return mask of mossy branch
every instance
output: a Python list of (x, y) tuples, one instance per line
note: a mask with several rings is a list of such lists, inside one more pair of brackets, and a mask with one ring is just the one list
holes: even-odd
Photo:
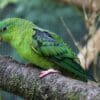
[(51, 74), (41, 79), (38, 77), (41, 70), (36, 68), (34, 67), (36, 66), (26, 67), (25, 65), (18, 62), (14, 60), (10, 57), (4, 56), (0, 56), (0, 88), (3, 90), (13, 93), (22, 97), (28, 100), (69, 100), (78, 100), (82, 98), (85, 100), (99, 100), (100, 96), (100, 86), (99, 88), (96, 84), (94, 85), (89, 83), (85, 83), (80, 81), (65, 77), (59, 73)]

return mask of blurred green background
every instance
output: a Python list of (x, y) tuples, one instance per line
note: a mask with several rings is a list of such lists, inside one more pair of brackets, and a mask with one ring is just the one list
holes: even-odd
[[(79, 41), (81, 45), (84, 45), (85, 42), (83, 41), (82, 43), (82, 38), (85, 36), (88, 31), (85, 26), (84, 15), (82, 9), (80, 9), (76, 7), (75, 6), (70, 4), (70, 5), (59, 2), (57, 1), (59, 0), (0, 0), (0, 20), (2, 20), (6, 18), (12, 17), (16, 17), (23, 18), (27, 19), (33, 22), (39, 26), (43, 28), (49, 29), (50, 30), (58, 34), (63, 38), (65, 42), (67, 42), (72, 49), (77, 53), (78, 53), (78, 49), (75, 46), (72, 40), (68, 34), (65, 27), (62, 21), (62, 18), (64, 22), (73, 34), (77, 41)], [(0, 54), (5, 55), (9, 55), (18, 60), (22, 62), (21, 57), (19, 60), (19, 56), (14, 49), (13, 49), (6, 43), (4, 43), (0, 45)], [(0, 100), (21, 100), (21, 98), (10, 93), (6, 93), (3, 91), (1, 91), (0, 94)]]

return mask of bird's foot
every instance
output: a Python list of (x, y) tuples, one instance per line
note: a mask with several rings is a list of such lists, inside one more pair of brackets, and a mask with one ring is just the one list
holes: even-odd
[(45, 71), (41, 71), (39, 77), (42, 78), (48, 75), (49, 74), (55, 73), (59, 73), (59, 71), (53, 69), (49, 69)]
[(28, 63), (24, 65), (27, 67), (33, 66), (33, 64), (32, 63)]

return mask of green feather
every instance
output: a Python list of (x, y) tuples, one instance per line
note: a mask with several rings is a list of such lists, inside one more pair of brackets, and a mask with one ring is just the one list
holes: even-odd
[[(87, 75), (85, 71), (81, 66), (77, 57), (68, 45), (65, 43), (63, 41), (59, 36), (54, 33), (47, 30), (42, 29), (37, 26), (29, 21), (23, 19), (17, 18), (10, 18), (12, 19), (7, 19), (3, 21), (0, 22), (0, 37), (5, 41), (9, 43), (12, 47), (16, 49), (16, 50), (22, 58), (34, 64), (43, 69), (56, 68), (62, 71), (63, 70), (65, 70), (66, 74), (68, 72), (73, 73), (73, 75), (77, 75), (85, 81), (87, 81)], [(6, 30), (3, 30), (4, 27), (6, 27)]]

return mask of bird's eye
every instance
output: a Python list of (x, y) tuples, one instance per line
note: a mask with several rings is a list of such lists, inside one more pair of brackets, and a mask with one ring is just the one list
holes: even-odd
[(7, 27), (6, 26), (2, 28), (2, 31), (6, 31), (7, 29)]

